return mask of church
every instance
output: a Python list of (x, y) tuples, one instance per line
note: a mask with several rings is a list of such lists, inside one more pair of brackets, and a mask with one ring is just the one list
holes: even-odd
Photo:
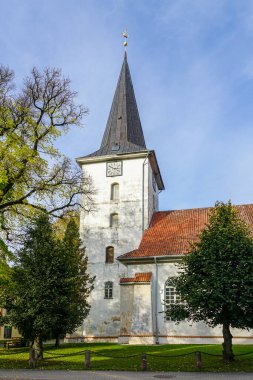
[[(83, 157), (78, 158), (77, 162), (84, 172), (91, 176), (96, 192), (94, 197), (95, 211), (88, 213), (80, 213), (80, 235), (85, 245), (88, 258), (88, 269), (90, 274), (96, 276), (94, 289), (90, 297), (91, 311), (76, 333), (66, 336), (66, 341), (105, 342), (114, 342), (129, 344), (200, 343), (217, 343), (222, 341), (221, 327), (211, 328), (203, 323), (191, 323), (184, 321), (178, 324), (165, 317), (166, 305), (177, 302), (178, 295), (170, 280), (177, 274), (178, 269), (177, 265), (187, 252), (190, 242), (196, 240), (200, 232), (208, 221), (209, 208), (204, 208), (181, 210), (159, 211), (159, 193), (165, 189), (155, 151), (146, 146), (126, 54), (123, 62), (111, 108), (100, 148), (96, 151)], [(234, 343), (253, 343), (252, 331), (233, 330)], [(253, 227), (253, 204), (237, 206), (241, 217)]]

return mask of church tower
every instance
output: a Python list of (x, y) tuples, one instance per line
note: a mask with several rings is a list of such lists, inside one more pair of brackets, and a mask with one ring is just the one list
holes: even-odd
[(127, 252), (137, 249), (141, 240), (144, 231), (149, 225), (153, 212), (158, 210), (158, 192), (164, 189), (163, 183), (154, 151), (147, 149), (141, 124), (126, 54), (125, 52), (124, 59), (108, 119), (100, 148), (95, 152), (86, 156), (78, 158), (77, 162), (85, 173), (91, 176), (96, 193), (94, 194), (95, 210), (88, 214), (81, 212), (80, 223), (80, 235), (85, 246), (89, 264), (88, 269), (91, 274), (96, 276), (94, 289), (90, 297), (91, 310), (88, 316), (73, 338), (80, 339), (84, 337), (86, 341), (116, 341), (120, 334), (120, 277), (128, 277), (128, 270), (126, 266), (117, 261), (117, 257)]

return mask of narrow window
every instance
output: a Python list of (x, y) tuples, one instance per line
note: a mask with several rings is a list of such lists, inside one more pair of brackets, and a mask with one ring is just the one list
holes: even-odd
[(108, 299), (112, 299), (113, 297), (113, 282), (109, 281), (105, 283), (105, 297), (103, 298)]
[[(175, 286), (173, 286), (173, 283), (171, 278), (169, 278), (165, 283), (165, 313), (167, 307), (173, 304), (177, 304), (181, 303), (181, 298), (177, 291), (176, 290)], [(165, 318), (166, 320), (170, 320), (170, 317), (165, 314)]]
[(114, 261), (114, 247), (110, 246), (109, 246), (107, 247), (106, 248), (106, 261), (104, 262), (109, 263), (113, 263)]
[(4, 339), (11, 339), (12, 337), (12, 327), (10, 326), (4, 326)]
[(110, 215), (110, 227), (118, 227), (118, 214), (116, 213), (114, 213)]
[(117, 201), (119, 198), (119, 184), (117, 183), (113, 183), (111, 186), (111, 200)]

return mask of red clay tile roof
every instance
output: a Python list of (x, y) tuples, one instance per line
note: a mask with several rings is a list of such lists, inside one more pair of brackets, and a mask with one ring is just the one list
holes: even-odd
[[(154, 212), (149, 228), (144, 233), (138, 249), (129, 252), (118, 257), (118, 259), (131, 259), (157, 256), (180, 255), (187, 253), (189, 246), (189, 242), (193, 242), (197, 240), (201, 231), (205, 226), (209, 219), (209, 212), (210, 208), (195, 208), (197, 209), (177, 210), (158, 212)], [(235, 206), (238, 208), (240, 217), (248, 224), (252, 227), (252, 233), (253, 231), (253, 204)]]
[(145, 273), (137, 273), (136, 272), (135, 277), (131, 278), (121, 278), (120, 280), (120, 284), (127, 283), (135, 283), (144, 282), (149, 283), (151, 280), (152, 276), (152, 272), (147, 272)]

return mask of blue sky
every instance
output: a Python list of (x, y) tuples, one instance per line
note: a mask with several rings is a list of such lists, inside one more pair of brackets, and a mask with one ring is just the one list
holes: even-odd
[(128, 58), (147, 146), (151, 149), (155, 149), (166, 189), (160, 196), (160, 206), (161, 210), (212, 206), (216, 200), (231, 201), (236, 204), (253, 203), (253, 0), (66, 0), (0, 0), (0, 63), (11, 67), (16, 72), (16, 80), (19, 85), (34, 65), (40, 67), (60, 67), (65, 75), (69, 76), (72, 82), (72, 88), (78, 91), (78, 102), (89, 107), (89, 114), (84, 120), (84, 129), (75, 128), (58, 142), (61, 151), (72, 158), (88, 154), (97, 149), (101, 142), (123, 58), (122, 31), (127, 27), (129, 33)]

